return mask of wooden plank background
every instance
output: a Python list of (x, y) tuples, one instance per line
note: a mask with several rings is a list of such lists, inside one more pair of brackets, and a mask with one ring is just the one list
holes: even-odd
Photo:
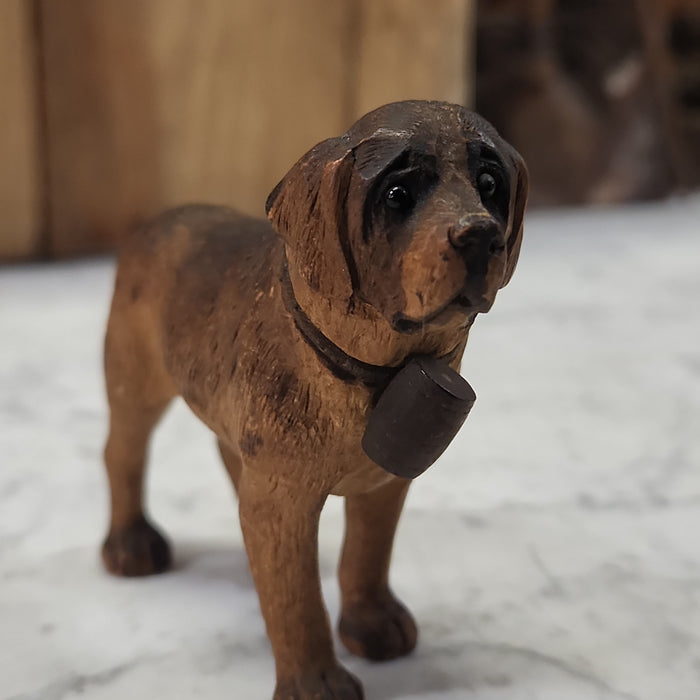
[(14, 259), (38, 255), (41, 251), (42, 204), (41, 197), (41, 178), (39, 158), (39, 115), (32, 8), (26, 0), (1, 0), (0, 5), (0, 84), (2, 92), (0, 99), (0, 259)]
[(342, 5), (321, 0), (286, 3), (264, 0), (254, 3), (223, 0), (74, 0), (68, 5), (58, 0), (44, 0), (44, 36), (47, 89), (51, 229), (54, 252), (60, 255), (110, 246), (132, 223), (168, 205), (190, 201), (226, 202), (250, 212), (261, 213), (265, 190), (270, 189), (284, 168), (321, 133), (340, 129), (343, 80), (342, 46), (336, 41), (343, 23)]
[(350, 115), (353, 119), (378, 106), (391, 101), (414, 98), (443, 100), (464, 104), (470, 103), (473, 69), (475, 4), (464, 0), (432, 0), (428, 3), (417, 0), (361, 0), (361, 17), (356, 28), (357, 55), (354, 67), (355, 93)]
[[(23, 113), (10, 119), (23, 138), (12, 137), (12, 148), (24, 143), (31, 159), (12, 152), (14, 159), (34, 163), (21, 197), (5, 189), (22, 210), (22, 239), (0, 214), (0, 257), (13, 245), (24, 254), (33, 250), (39, 224), (46, 226), (48, 254), (58, 256), (110, 250), (133, 224), (167, 206), (192, 201), (228, 203), (249, 213), (262, 214), (266, 196), (295, 160), (318, 140), (340, 133), (360, 114), (385, 102), (403, 98), (437, 98), (463, 102), (467, 96), (469, 0), (347, 0), (338, 3), (325, 0), (256, 0), (36, 0), (39, 30), (33, 56), (26, 43), (13, 48), (0, 39), (0, 51), (24, 55), (21, 67), (15, 64), (14, 89), (23, 96)], [(37, 181), (35, 150), (40, 141), (46, 177), (46, 218), (38, 221)], [(43, 115), (33, 101), (39, 92), (28, 67), (41, 60)], [(31, 3), (27, 0), (1, 0), (0, 7), (23, 16)], [(43, 141), (27, 139), (26, 132), (40, 116), (45, 127)], [(7, 21), (0, 21), (1, 31), (15, 36)]]

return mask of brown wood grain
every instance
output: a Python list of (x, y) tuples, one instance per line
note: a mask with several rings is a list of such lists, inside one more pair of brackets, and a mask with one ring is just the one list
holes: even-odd
[(40, 0), (46, 85), (48, 160), (52, 253), (62, 255), (109, 249), (137, 222), (168, 206), (193, 201), (229, 204), (250, 214), (262, 214), (265, 197), (289, 168), (315, 142), (342, 132), (358, 114), (390, 100), (417, 97), (465, 101), (468, 53), (466, 37), (470, 3), (463, 0), (396, 0), (298, 1), (191, 0)]
[[(226, 208), (194, 206), (158, 218), (126, 247), (120, 259), (105, 341), (105, 382), (110, 414), (105, 463), (110, 488), (111, 524), (101, 552), (108, 572), (126, 577), (164, 572), (172, 562), (168, 541), (146, 513), (143, 488), (149, 437), (169, 403), (179, 395), (214, 433), (238, 496), (241, 530), (275, 662), (275, 700), (363, 699), (360, 683), (337, 661), (318, 570), (318, 528), (322, 507), (330, 494), (346, 498), (346, 536), (339, 568), (341, 611), (338, 633), (349, 652), (378, 662), (410, 654), (417, 641), (416, 621), (388, 586), (393, 538), (410, 480), (434, 461), (451, 440), (475, 396), (457, 372), (474, 317), (490, 308), (499, 289), (507, 283), (518, 257), (528, 188), (524, 163), (488, 125), (455, 106), (418, 101), (409, 105), (389, 105), (354, 125), (345, 136), (323, 141), (291, 169), (270, 201), (270, 217), (277, 234), (265, 223), (239, 217)], [(465, 157), (488, 137), (501, 163), (505, 198), (485, 194), (480, 184), (464, 182)], [(387, 172), (407, 155), (416, 177), (387, 181)], [(404, 204), (393, 208), (389, 193), (406, 185)], [(382, 201), (397, 214), (380, 214)], [(416, 207), (408, 187), (422, 200)]]
[(338, 41), (346, 15), (341, 4), (307, 0), (292, 3), (173, 0), (73, 0), (42, 0), (46, 74), (53, 253), (60, 255), (111, 247), (130, 225), (166, 206), (194, 200), (229, 204), (251, 213), (262, 214), (265, 196), (296, 158), (324, 134), (343, 128), (342, 107), (344, 43)]
[(472, 41), (474, 3), (468, 0), (361, 0), (355, 84), (354, 118), (387, 102), (403, 99), (438, 99), (466, 105), (471, 99)]
[(40, 253), (41, 205), (41, 182), (38, 159), (39, 127), (38, 122), (36, 74), (34, 60), (34, 44), (30, 3), (20, 0), (3, 0), (0, 4), (0, 83), (2, 90), (0, 107), (0, 261), (32, 256)]

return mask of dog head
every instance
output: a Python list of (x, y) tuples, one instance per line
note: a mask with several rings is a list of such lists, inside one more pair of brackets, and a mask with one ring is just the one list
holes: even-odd
[(510, 281), (519, 255), (527, 196), (527, 170), (521, 157), (484, 119), (460, 106), (438, 102), (411, 101), (388, 104), (362, 117), (342, 136), (321, 142), (300, 159), (267, 198), (266, 212), (286, 244), (288, 258), (312, 290), (349, 307), (359, 302), (373, 306), (397, 332), (410, 332), (429, 325), (462, 324), (476, 313), (488, 311), (498, 290)]

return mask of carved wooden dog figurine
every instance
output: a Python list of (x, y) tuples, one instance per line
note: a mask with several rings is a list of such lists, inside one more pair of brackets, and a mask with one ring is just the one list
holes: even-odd
[(498, 290), (510, 280), (518, 258), (527, 193), (527, 173), (521, 158), (483, 119), (461, 107), (445, 103), (412, 101), (387, 105), (363, 117), (343, 136), (321, 142), (296, 163), (266, 201), (269, 222), (247, 218), (221, 206), (189, 206), (164, 213), (129, 242), (120, 257), (105, 347), (105, 369), (111, 419), (105, 458), (111, 491), (111, 527), (103, 548), (104, 565), (114, 574), (136, 576), (163, 572), (171, 562), (168, 543), (144, 516), (142, 492), (148, 437), (170, 400), (179, 394), (218, 437), (221, 454), (237, 491), (244, 539), (276, 663), (276, 699), (356, 700), (363, 696), (360, 683), (337, 662), (319, 581), (316, 535), (321, 511), (329, 493), (346, 497), (347, 532), (339, 570), (342, 603), (339, 636), (351, 652), (380, 661), (411, 652), (417, 635), (414, 619), (388, 588), (388, 568), (395, 530), (410, 481), (388, 473), (370, 460), (360, 447), (364, 429), (382, 384), (414, 355), (442, 357), (457, 369), (474, 316), (489, 309)]

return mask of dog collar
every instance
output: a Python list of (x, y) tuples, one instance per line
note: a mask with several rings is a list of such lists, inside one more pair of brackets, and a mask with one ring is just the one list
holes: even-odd
[[(282, 265), (281, 286), (284, 305), (293, 318), (294, 323), (302, 338), (314, 351), (322, 362), (335, 376), (343, 381), (358, 381), (373, 389), (384, 389), (395, 376), (409, 362), (409, 357), (401, 366), (383, 366), (366, 363), (349, 355), (328, 338), (323, 333), (309, 318), (299, 304), (295, 296), (289, 272), (287, 259), (285, 254)], [(461, 343), (450, 352), (437, 358), (447, 363), (456, 358), (461, 348)]]

